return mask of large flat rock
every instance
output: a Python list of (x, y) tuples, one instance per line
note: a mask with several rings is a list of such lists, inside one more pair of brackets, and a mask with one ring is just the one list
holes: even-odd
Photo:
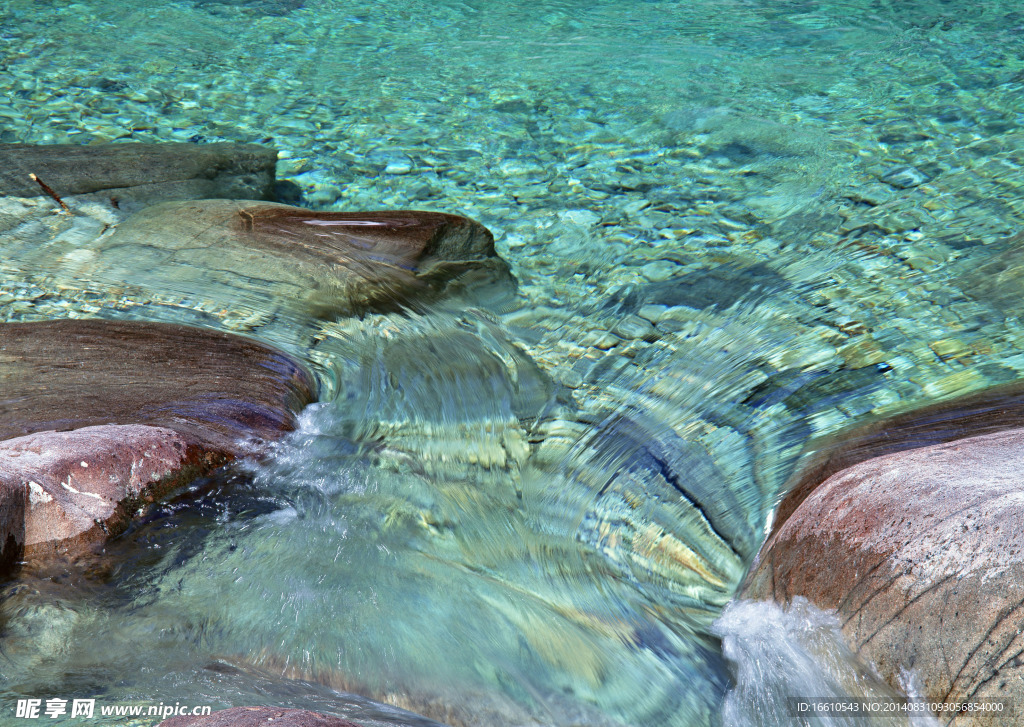
[(93, 145), (56, 145), (0, 144), (0, 196), (35, 197), (45, 194), (29, 174), (35, 174), (61, 197), (98, 193), (117, 206), (155, 203), (161, 201), (215, 198), (273, 200), (277, 152), (273, 149), (253, 144), (219, 143), (202, 145), (183, 143), (114, 143)]
[(88, 243), (40, 250), (39, 266), (58, 266), (66, 278), (126, 283), (153, 290), (222, 301), (225, 306), (249, 306), (263, 315), (286, 314), (288, 318), (335, 317), (376, 309), (392, 309), (432, 300), (480, 283), (509, 287), (513, 283), (506, 264), (495, 253), (492, 234), (483, 226), (466, 218), (434, 212), (409, 211), (365, 212), (316, 212), (287, 205), (219, 200), (159, 204), (137, 212), (110, 234)]
[(46, 430), (62, 431), (103, 424), (142, 424), (165, 427), (179, 432), (188, 444), (198, 444), (235, 455), (246, 451), (247, 442), (274, 439), (295, 426), (295, 413), (315, 399), (316, 383), (303, 366), (274, 348), (238, 336), (172, 324), (90, 320), (55, 321), (0, 324), (0, 440)]
[[(0, 444), (0, 545), (4, 545), (3, 560), (12, 558), (9, 544), (17, 547), (91, 540), (123, 529), (131, 503), (159, 494), (242, 454), (257, 452), (260, 446), (294, 428), (296, 412), (315, 399), (316, 383), (306, 368), (275, 349), (237, 336), (178, 325), (90, 320), (0, 324), (0, 440), (11, 440)], [(110, 425), (147, 425), (126, 428)]]
[[(945, 703), (1002, 700), (1008, 711), (1024, 705), (1024, 512), (1024, 429), (1015, 429), (895, 453), (863, 461), (830, 476), (810, 493), (768, 540), (741, 594), (743, 598), (772, 599), (784, 604), (801, 595), (820, 608), (838, 610), (844, 636), (851, 647), (876, 666), (883, 677), (896, 688), (903, 668), (916, 671), (927, 701)], [(992, 719), (991, 715), (968, 713), (938, 715), (944, 723), (960, 725), (1017, 723), (1009, 711)]]

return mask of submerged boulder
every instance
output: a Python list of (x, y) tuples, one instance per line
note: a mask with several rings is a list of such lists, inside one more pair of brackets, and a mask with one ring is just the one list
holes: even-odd
[(212, 200), (159, 204), (129, 217), (113, 234), (67, 250), (56, 262), (70, 278), (126, 283), (160, 291), (176, 291), (218, 301), (227, 306), (250, 305), (263, 314), (282, 314), (288, 317), (336, 317), (376, 309), (392, 309), (463, 290), (477, 283), (492, 283), (507, 291), (513, 282), (506, 263), (496, 256), (492, 235), (485, 227), (465, 217), (422, 211), (320, 212), (279, 204)]
[[(848, 645), (873, 664), (890, 684), (898, 688), (901, 670), (915, 671), (927, 702), (1001, 702), (1005, 711), (1024, 703), (1024, 629), (1024, 429), (1014, 429), (875, 457), (831, 475), (804, 498), (766, 543), (740, 595), (786, 603), (801, 595), (820, 608), (837, 610)], [(955, 725), (991, 724), (992, 712), (944, 714)], [(996, 716), (998, 723), (1014, 722), (1008, 710)]]
[(194, 6), (214, 10), (228, 6), (236, 6), (252, 15), (284, 16), (293, 11), (304, 7), (304, 0), (193, 0)]
[[(0, 446), (0, 542), (19, 546), (60, 543), (92, 531), (95, 524), (107, 534), (121, 527), (128, 503), (157, 494), (248, 452), (294, 428), (296, 412), (315, 399), (316, 382), (305, 368), (274, 348), (233, 335), (169, 324), (84, 320), (0, 324), (0, 440), (11, 440)], [(12, 557), (5, 545), (3, 559)]]
[(0, 196), (35, 197), (45, 194), (39, 185), (28, 176), (33, 173), (61, 197), (94, 193), (99, 193), (116, 208), (163, 201), (214, 198), (273, 200), (277, 154), (274, 149), (254, 144), (218, 143), (201, 145), (185, 143), (114, 143), (93, 145), (62, 144), (58, 145), (0, 144)]
[(270, 707), (237, 707), (219, 711), (204, 716), (195, 716), (185, 715), (168, 718), (156, 727), (265, 727), (271, 723), (276, 727), (359, 727), (353, 723), (339, 718), (305, 710)]

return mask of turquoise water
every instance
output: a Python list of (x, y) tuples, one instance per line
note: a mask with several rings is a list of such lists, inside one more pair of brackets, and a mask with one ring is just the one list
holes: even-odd
[(449, 724), (716, 725), (731, 684), (748, 672), (722, 654), (723, 632), (712, 627), (761, 542), (766, 522), (808, 442), (865, 417), (1021, 378), (1024, 361), (1021, 315), (1024, 14), (1011, 2), (432, 2), (30, 2), (2, 1), (0, 135), (2, 142), (258, 141), (280, 149), (278, 175), (314, 209), (416, 208), (463, 214), (487, 224), (521, 284), (515, 301), (452, 302), (429, 311), (327, 322), (303, 315), (266, 317), (270, 299), (224, 300), (199, 269), (184, 290), (141, 278), (127, 297), (114, 280), (68, 278), (59, 246), (4, 233), (0, 319), (19, 320), (85, 315), (187, 321), (250, 335), (283, 347), (317, 369), (325, 394), (270, 459), (201, 483), (151, 513), (110, 548), (109, 558), (56, 573), (32, 570), (5, 586), (0, 682), (5, 706), (20, 696), (96, 696), (106, 702), (277, 703), (351, 715), (368, 723), (417, 724), (350, 695), (396, 704)]

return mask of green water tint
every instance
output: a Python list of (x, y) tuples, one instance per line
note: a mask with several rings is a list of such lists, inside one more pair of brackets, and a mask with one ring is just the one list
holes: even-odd
[[(181, 289), (68, 277), (34, 240), (3, 235), (0, 319), (83, 316), (183, 321), (253, 335), (312, 361), (325, 386), (325, 404), (307, 413), (304, 428), (244, 481), (210, 484), (164, 508), (112, 546), (109, 560), (79, 566), (53, 583), (31, 574), (6, 589), (1, 673), (5, 704), (16, 696), (99, 694), (105, 699), (235, 704), (265, 701), (353, 714), (367, 708), (324, 689), (323, 683), (471, 724), (713, 724), (730, 677), (709, 626), (734, 591), (805, 442), (865, 417), (1018, 379), (1024, 369), (1021, 329), (1021, 132), (1024, 19), (1015, 3), (653, 3), (610, 1), (599, 3), (308, 3), (281, 16), (221, 3), (5, 3), (2, 54), (14, 93), (0, 103), (1, 140), (47, 143), (101, 139), (271, 141), (285, 152), (277, 173), (303, 187), (309, 206), (339, 209), (419, 208), (467, 214), (489, 225), (521, 282), (518, 310), (443, 309), (328, 323), (298, 311), (268, 319), (266, 299), (217, 298), (199, 275)], [(63, 242), (76, 246), (103, 227), (98, 212)], [(626, 318), (637, 333), (608, 334)]]
[[(636, 724), (709, 722), (727, 680), (708, 626), (739, 578), (765, 517), (761, 487), (772, 489), (770, 467), (723, 506), (715, 496), (722, 468), (749, 477), (750, 462), (714, 460), (716, 439), (748, 437), (766, 446), (776, 427), (751, 412), (715, 410), (713, 389), (697, 397), (680, 383), (710, 366), (720, 371), (750, 366), (741, 352), (664, 361), (643, 380), (619, 382), (645, 413), (609, 410), (604, 420), (581, 428), (585, 438), (563, 449), (555, 430), (571, 425), (548, 380), (485, 319), (450, 320), (438, 314), (436, 320), (393, 317), (366, 325), (363, 337), (336, 338), (338, 400), (308, 411), (296, 439), (282, 446), (268, 465), (255, 468), (253, 489), (234, 495), (208, 494), (206, 508), (223, 508), (225, 515), (178, 525), (169, 541), (140, 530), (124, 539), (142, 551), (163, 547), (127, 564), (112, 554), (119, 597), (112, 605), (85, 598), (63, 609), (50, 605), (40, 615), (30, 603), (54, 597), (28, 588), (6, 601), (12, 632), (30, 629), (33, 618), (65, 618), (66, 637), (46, 644), (14, 639), (8, 648), (22, 675), (17, 689), (52, 683), (52, 669), (66, 670), (61, 683), (80, 688), (79, 672), (101, 682), (152, 669), (168, 659), (180, 670), (205, 668), (210, 658), (376, 696), (397, 695), (400, 704), (425, 711), (447, 702), (459, 723)], [(178, 678), (156, 674), (130, 682), (131, 693), (185, 689)], [(674, 419), (661, 420), (656, 411), (675, 398)], [(549, 434), (531, 457), (529, 439), (547, 429)], [(689, 443), (678, 440), (671, 427), (689, 426)], [(133, 652), (134, 643), (156, 640), (144, 653)], [(259, 508), (244, 499), (254, 492), (265, 500)], [(738, 393), (735, 383), (720, 392), (725, 399)], [(707, 513), (681, 498), (680, 487)]]
[[(487, 317), (438, 315), (372, 318), (329, 340), (338, 398), (308, 410), (297, 435), (250, 472), (253, 482), (203, 486), (119, 540), (106, 558), (73, 567), (69, 586), (40, 585), (34, 576), (13, 587), (5, 601), (8, 689), (23, 694), (58, 688), (71, 692), (100, 688), (107, 701), (173, 693), (180, 701), (228, 703), (264, 698), (324, 708), (314, 686), (284, 687), (281, 674), (385, 699), (434, 715), (443, 703), (459, 724), (710, 724), (729, 677), (708, 627), (732, 592), (760, 539), (769, 507), (808, 432), (780, 401), (798, 387), (765, 389), (764, 358), (795, 345), (777, 337), (757, 310), (732, 310), (733, 328), (706, 328), (700, 346), (656, 354), (607, 379), (603, 413), (588, 421)], [(260, 691), (249, 682), (268, 674), (279, 677)], [(328, 707), (345, 712), (344, 700)]]

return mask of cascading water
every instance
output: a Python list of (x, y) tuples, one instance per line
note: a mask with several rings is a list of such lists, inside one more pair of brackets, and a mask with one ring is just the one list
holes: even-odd
[[(63, 216), (49, 204), (0, 198), (0, 321), (85, 317), (171, 321), (240, 333), (283, 348), (315, 369), (322, 399), (303, 413), (299, 428), (262, 459), (231, 467), (153, 506), (103, 553), (74, 563), (36, 563), (0, 586), (0, 710), (26, 696), (93, 696), (107, 703), (282, 704), (345, 715), (366, 725), (596, 725), (677, 727), (806, 724), (791, 712), (792, 698), (891, 698), (886, 688), (845, 649), (831, 618), (799, 603), (792, 610), (730, 601), (763, 538), (773, 506), (818, 439), (865, 417), (1018, 379), (1024, 372), (1020, 287), (1021, 12), (1013, 2), (633, 2), (368, 1), (164, 3), (87, 0), (70, 5), (12, 0), (1, 4), (0, 57), (12, 89), (0, 105), (0, 142), (261, 141), (281, 149), (278, 174), (305, 205), (323, 209), (419, 208), (465, 214), (488, 225), (519, 281), (518, 293), (458, 297), (397, 312), (345, 314), (313, 295), (313, 312), (267, 283), (241, 290), (216, 261), (164, 269), (146, 237), (106, 247), (124, 214), (102, 200)], [(107, 723), (151, 727), (153, 721), (124, 716)], [(820, 714), (814, 725), (849, 724)]]
[[(267, 456), (215, 481), (200, 482), (107, 549), (108, 587), (81, 571), (74, 588), (14, 586), (5, 599), (7, 658), (23, 677), (12, 687), (25, 692), (58, 682), (70, 693), (136, 673), (123, 687), (105, 687), (110, 701), (169, 691), (185, 702), (251, 702), (257, 693), (320, 709), (323, 687), (385, 700), (451, 724), (716, 725), (724, 696), (726, 718), (742, 725), (744, 710), (755, 710), (764, 725), (790, 724), (791, 713), (759, 705), (821, 685), (814, 697), (883, 693), (857, 673), (837, 636), (807, 614), (783, 616), (767, 607), (734, 606), (712, 627), (762, 537), (768, 506), (793, 466), (805, 433), (796, 414), (779, 403), (807, 379), (765, 395), (759, 367), (782, 349), (794, 355), (798, 342), (776, 336), (756, 308), (731, 311), (732, 326), (693, 334), (701, 345), (640, 359), (614, 373), (592, 372), (604, 386), (591, 414), (579, 411), (487, 314), (378, 315), (334, 329), (317, 350), (331, 365), (334, 398), (306, 409), (297, 430)], [(348, 696), (330, 708), (355, 717), (367, 715), (359, 700)], [(822, 668), (835, 677), (814, 683), (801, 678)], [(50, 639), (36, 639), (33, 623), (49, 623)], [(768, 628), (750, 625), (758, 607), (768, 616)], [(767, 657), (780, 662), (767, 673), (751, 674)]]
[[(911, 700), (898, 694), (851, 653), (843, 640), (836, 616), (820, 611), (798, 596), (788, 610), (771, 603), (740, 601), (729, 604), (712, 629), (722, 640), (722, 650), (732, 669), (735, 683), (722, 705), (722, 727), (770, 727), (792, 724), (826, 727), (907, 725), (911, 727), (938, 727), (939, 723), (927, 710), (915, 689), (912, 674), (905, 675), (904, 691)], [(811, 705), (834, 706), (834, 711), (810, 712)], [(910, 704), (910, 709), (899, 711), (902, 704)]]

